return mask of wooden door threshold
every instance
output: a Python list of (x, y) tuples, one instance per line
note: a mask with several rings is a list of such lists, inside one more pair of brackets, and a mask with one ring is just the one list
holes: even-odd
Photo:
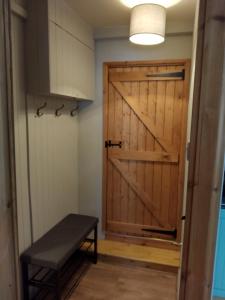
[(168, 249), (162, 249), (164, 248), (146, 246), (109, 240), (100, 240), (98, 245), (98, 249), (99, 255), (101, 260), (106, 261), (112, 261), (123, 264), (132, 264), (145, 267), (163, 271), (177, 273), (180, 266), (180, 250)]

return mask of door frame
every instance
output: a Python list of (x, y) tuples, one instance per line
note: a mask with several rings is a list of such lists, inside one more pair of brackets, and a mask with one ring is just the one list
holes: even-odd
[(12, 246), (12, 251), (13, 255), (12, 260), (15, 270), (14, 279), (15, 277), (15, 286), (11, 288), (14, 289), (18, 300), (21, 299), (20, 286), (20, 269), (19, 256), (18, 237), (17, 214), (16, 184), (16, 175), (15, 152), (15, 142), (14, 123), (14, 119), (12, 78), (12, 55), (11, 32), (11, 1), (5, 0), (0, 0), (2, 9), (0, 14), (1, 16), (1, 21), (2, 33), (1, 37), (2, 57), (1, 65), (3, 66), (3, 74), (2, 76), (4, 80), (4, 91), (6, 96), (7, 106), (5, 111), (7, 122), (7, 130), (6, 134), (8, 145), (9, 155), (8, 153), (9, 161), (9, 186), (10, 190), (9, 194), (10, 198), (6, 205), (6, 209), (10, 211), (12, 222), (11, 226), (12, 228), (12, 239), (13, 237)]
[[(168, 59), (162, 60), (137, 61), (123, 61), (105, 62), (103, 65), (103, 165), (102, 188), (102, 227), (103, 231), (106, 231), (107, 215), (107, 154), (107, 150), (105, 147), (104, 142), (108, 140), (108, 92), (109, 80), (108, 82), (109, 74), (109, 69), (112, 67), (116, 68), (131, 67), (144, 67), (155, 66), (156, 64), (160, 66), (176, 66), (182, 64), (185, 66), (185, 70), (187, 86), (186, 84), (185, 89), (185, 95), (189, 106), (189, 94), (190, 86), (189, 88), (190, 80), (190, 73), (191, 59)], [(176, 248), (179, 244), (169, 240), (167, 241), (151, 238), (146, 239), (146, 243), (155, 244), (161, 244), (162, 247), (169, 247)], [(184, 183), (185, 173), (187, 167), (185, 163), (185, 152), (184, 154), (184, 167), (183, 165), (184, 170), (182, 180)], [(180, 211), (180, 215), (182, 215), (184, 201), (179, 205), (178, 210)], [(140, 239), (133, 237), (128, 241), (132, 240), (131, 239), (135, 242), (140, 242)], [(118, 234), (118, 239), (122, 238), (122, 241), (126, 239)], [(181, 224), (179, 231), (181, 236), (181, 230), (182, 226)], [(188, 118), (188, 113), (187, 111), (186, 122)], [(186, 133), (186, 145), (187, 143), (187, 135)], [(183, 191), (183, 197), (184, 195), (184, 189)]]
[(223, 167), (225, 147), (225, 84), (224, 80), (225, 76), (225, 4), (224, 0), (200, 0), (198, 31), (197, 53), (195, 79), (192, 128), (191, 137), (190, 162), (188, 183), (186, 224), (185, 228), (181, 275), (180, 293), (179, 300), (210, 300), (212, 291), (216, 243), (220, 204), (220, 198), (222, 189)]

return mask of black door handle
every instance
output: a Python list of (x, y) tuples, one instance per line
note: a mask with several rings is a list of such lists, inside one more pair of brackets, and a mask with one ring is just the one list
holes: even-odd
[(122, 141), (117, 142), (119, 143), (113, 143), (110, 139), (109, 141), (105, 141), (105, 148), (113, 147), (117, 147), (122, 148)]

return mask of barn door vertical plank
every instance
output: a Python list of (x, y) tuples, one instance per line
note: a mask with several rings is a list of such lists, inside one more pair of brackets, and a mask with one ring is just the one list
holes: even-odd
[[(121, 179), (122, 179), (121, 175), (115, 167), (113, 170), (113, 182), (114, 186), (113, 195), (114, 199), (113, 204), (113, 220), (116, 221), (121, 221), (121, 206), (122, 208), (121, 201)], [(122, 133), (122, 98), (120, 94), (116, 91), (114, 89), (114, 101), (115, 105), (114, 116), (114, 133), (113, 140), (116, 142), (121, 141), (122, 136), (121, 131)], [(122, 71), (122, 69), (120, 68), (116, 68), (117, 73)]]
[[(143, 205), (140, 200), (136, 193), (135, 196), (135, 223), (139, 224), (143, 218), (142, 216), (143, 212)], [(137, 151), (138, 149), (139, 151), (139, 145), (140, 139), (139, 139), (141, 132), (140, 128), (142, 124), (135, 114), (136, 121), (134, 118), (134, 124), (136, 124), (136, 142), (134, 141), (133, 145)], [(132, 83), (132, 94), (136, 99), (137, 103), (141, 104), (140, 103), (140, 82), (137, 81)], [(139, 172), (139, 163), (141, 162), (136, 161), (136, 181), (140, 184)], [(133, 69), (133, 72), (138, 71), (142, 68), (138, 67)]]
[[(113, 166), (109, 159), (108, 161), (107, 159), (108, 168), (107, 179), (107, 221), (113, 220)], [(110, 139), (113, 137), (114, 133), (114, 90), (111, 84), (109, 84), (109, 88), (108, 111), (108, 139)]]
[[(160, 136), (163, 136), (164, 121), (165, 115), (164, 117), (165, 111), (165, 98), (166, 86), (166, 82), (160, 81), (158, 81), (157, 84), (156, 108), (156, 125)], [(159, 208), (160, 214), (163, 203), (162, 202), (162, 164), (160, 163), (154, 163), (154, 176), (153, 193), (153, 197), (154, 201), (156, 201)], [(156, 151), (162, 151), (162, 147), (155, 140), (155, 144), (154, 149)], [(165, 67), (159, 67), (157, 71), (158, 72), (162, 72), (166, 71)]]
[[(119, 221), (119, 196), (119, 186), (118, 188), (119, 182), (118, 177), (120, 176), (119, 172), (115, 169), (113, 165), (112, 166), (112, 211), (112, 220), (115, 221)], [(116, 122), (117, 114), (116, 116), (117, 108), (117, 94), (114, 88), (113, 89), (113, 93), (111, 102), (112, 108), (112, 117), (111, 119), (113, 122), (111, 126), (113, 127), (112, 134), (111, 136), (110, 134), (110, 140), (115, 141), (116, 139), (116, 126), (117, 120)]]
[[(143, 112), (147, 115), (147, 111), (148, 89), (148, 82), (147, 80), (145, 81), (140, 81), (139, 84), (139, 104)], [(139, 120), (138, 125), (138, 151), (146, 151), (146, 140), (147, 130), (143, 123)], [(143, 190), (145, 191), (145, 168), (146, 162), (142, 161), (138, 161), (140, 162), (137, 162), (137, 181), (140, 185)], [(144, 224), (144, 215), (146, 210), (147, 210), (145, 206), (139, 200), (138, 202), (136, 214), (136, 220), (138, 224)], [(142, 67), (138, 69), (141, 71), (146, 71), (149, 69), (146, 67)]]
[[(123, 99), (122, 108), (123, 117), (122, 124), (122, 150), (127, 151), (129, 150), (130, 146), (130, 126), (131, 110), (127, 103)], [(129, 185), (121, 175), (121, 217), (124, 222), (128, 222), (129, 201)], [(129, 162), (127, 161), (121, 161), (121, 165), (122, 164), (125, 171), (129, 171)], [(130, 72), (132, 68), (123, 68), (124, 72)]]
[[(130, 150), (137, 150), (138, 122), (138, 120), (133, 110), (131, 110), (130, 123)], [(128, 221), (132, 223), (136, 223), (136, 219), (137, 199), (138, 199), (136, 195), (130, 187), (129, 189), (129, 219)], [(137, 179), (137, 165), (136, 161), (130, 161), (129, 164), (129, 171), (133, 176), (133, 178)], [(133, 82), (129, 85), (131, 85), (131, 90), (132, 96), (135, 96), (138, 100), (139, 96), (138, 84), (137, 82)], [(138, 68), (137, 68), (132, 67), (132, 71), (138, 70)]]
[[(151, 118), (155, 125), (156, 117), (156, 102), (157, 86), (157, 82), (155, 81), (148, 81), (148, 89), (147, 110), (149, 118)], [(145, 189), (148, 195), (154, 200), (153, 196), (154, 176), (154, 162), (148, 162), (146, 163), (145, 172)], [(146, 150), (149, 151), (154, 151), (154, 144), (155, 146), (154, 137), (147, 130), (146, 141)], [(157, 226), (158, 224), (157, 222), (147, 210), (145, 210), (144, 213), (144, 224), (147, 225), (153, 225)], [(148, 67), (148, 71), (153, 73), (157, 72), (157, 67)]]
[[(183, 88), (183, 82), (181, 81), (175, 83), (174, 101), (173, 122), (173, 144), (179, 153), (180, 148), (181, 136), (181, 126), (182, 110)], [(174, 183), (171, 187), (170, 194), (170, 199), (169, 212), (170, 210), (169, 219), (169, 224), (176, 226), (177, 224), (177, 205), (179, 200), (178, 197), (178, 190), (179, 170), (179, 166), (175, 165), (171, 165), (171, 181), (177, 183), (175, 186)]]
[[(173, 120), (174, 98), (175, 81), (168, 81), (166, 84), (166, 91), (165, 106), (165, 110), (164, 129), (163, 127), (164, 134), (164, 138), (170, 142), (172, 145), (172, 133), (173, 129), (172, 124)], [(170, 200), (170, 189), (172, 184), (170, 175), (171, 171), (171, 164), (164, 164), (162, 168), (162, 202), (163, 204), (161, 208), (161, 213), (162, 219), (166, 221), (165, 222), (169, 224), (169, 216), (170, 212), (168, 208), (169, 208)], [(171, 67), (168, 67), (167, 69), (168, 73), (171, 69)]]

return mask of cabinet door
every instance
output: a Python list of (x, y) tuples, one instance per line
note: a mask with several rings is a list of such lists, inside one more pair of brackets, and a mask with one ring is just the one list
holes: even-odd
[(29, 11), (29, 17), (27, 21), (27, 36), (26, 41), (27, 47), (27, 62), (28, 92), (32, 94), (64, 96), (86, 100), (94, 100), (94, 42), (91, 29), (64, 0), (29, 0), (28, 13)]
[(49, 28), (50, 34), (50, 77), (51, 93), (54, 94), (61, 95), (83, 99), (94, 99), (94, 51), (87, 46), (83, 44), (78, 40), (62, 29), (51, 22)]
[(94, 45), (93, 32), (91, 26), (84, 21), (77, 13), (68, 3), (68, 1), (56, 0), (49, 0), (49, 4), (50, 3), (54, 2), (54, 7), (52, 7), (53, 5), (52, 3), (50, 8), (51, 12), (49, 16), (49, 20), (58, 25), (58, 27), (62, 28), (68, 33), (69, 33), (83, 43), (93, 50), (94, 50)]
[(219, 228), (218, 235), (217, 247), (216, 264), (215, 268), (214, 285), (214, 296), (221, 297), (225, 297), (225, 256), (224, 252), (225, 238), (225, 210), (224, 208), (221, 212)]
[(95, 95), (94, 94), (95, 87), (94, 78), (94, 67), (95, 69), (94, 62), (95, 64), (94, 54), (93, 50), (84, 45), (74, 38), (72, 41), (72, 58), (73, 56), (72, 65), (73, 87), (73, 93), (79, 94), (78, 95), (78, 97), (86, 99), (93, 100)]

